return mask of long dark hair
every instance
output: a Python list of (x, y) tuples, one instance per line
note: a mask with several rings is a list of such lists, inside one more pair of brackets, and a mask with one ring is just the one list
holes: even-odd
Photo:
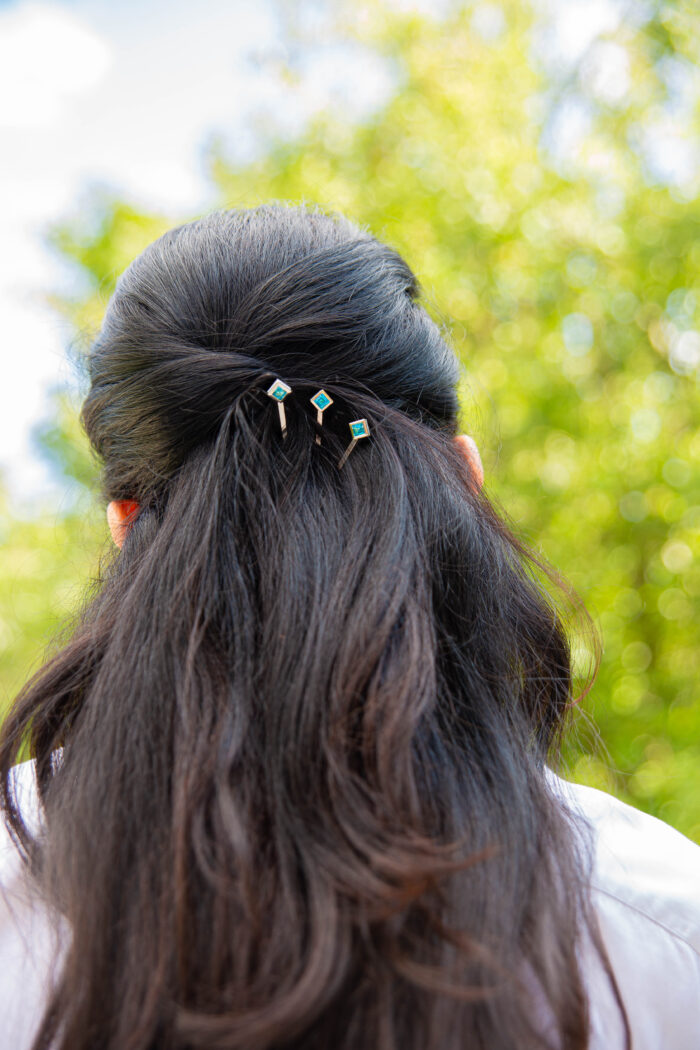
[[(22, 690), (1, 732), (0, 771), (5, 818), (35, 878), (72, 933), (35, 1045), (70, 1050), (366, 1050), (583, 1049), (588, 1043), (588, 1008), (576, 947), (586, 928), (600, 947), (587, 894), (585, 856), (546, 780), (574, 697), (570, 644), (561, 614), (540, 578), (564, 582), (520, 541), (476, 483), (457, 445), (457, 358), (418, 301), (417, 280), (400, 255), (343, 218), (307, 208), (270, 205), (251, 210), (223, 211), (171, 230), (146, 249), (120, 278), (88, 361), (90, 383), (81, 418), (103, 469), (105, 498), (138, 500), (140, 512), (66, 644)], [(46, 826), (43, 836), (30, 831), (13, 799), (9, 771), (27, 745), (35, 761)], [(277, 376), (289, 385), (286, 439), (267, 389)], [(371, 432), (338, 469), (352, 419), (366, 418)], [(334, 399), (319, 428), (310, 398), (321, 387)]]

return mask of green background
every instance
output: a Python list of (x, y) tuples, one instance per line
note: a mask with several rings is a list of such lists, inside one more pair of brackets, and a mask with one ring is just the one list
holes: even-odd
[[(565, 756), (571, 777), (607, 790), (663, 818), (700, 843), (700, 703), (695, 689), (700, 659), (697, 631), (700, 592), (699, 375), (700, 255), (697, 163), (682, 178), (660, 168), (669, 128), (697, 162), (700, 11), (693, 2), (632, 4), (618, 27), (595, 41), (573, 68), (548, 53), (543, 15), (524, 1), (492, 5), (465, 5), (440, 16), (408, 13), (375, 2), (338, 6), (328, 32), (362, 64), (370, 52), (381, 55), (397, 86), (388, 102), (360, 125), (347, 122), (340, 102), (315, 118), (294, 141), (268, 112), (255, 123), (256, 161), (244, 160), (215, 140), (206, 151), (214, 207), (247, 206), (270, 200), (314, 202), (345, 213), (400, 250), (421, 279), (427, 307), (449, 335), (463, 363), (463, 429), (475, 436), (484, 460), (486, 490), (515, 530), (570, 581), (601, 631), (604, 649), (597, 679), (579, 706)], [(7, 705), (74, 612), (108, 542), (103, 510), (96, 498), (96, 471), (77, 422), (78, 389), (54, 391), (54, 417), (37, 425), (36, 441), (66, 479), (67, 500), (27, 520), (17, 516), (0, 490), (0, 710)], [(96, 330), (118, 275), (142, 248), (172, 224), (195, 216), (145, 214), (130, 203), (98, 192), (49, 236), (76, 271), (76, 296), (53, 301), (74, 326), (73, 354), (78, 358)], [(313, 32), (290, 20), (288, 30), (297, 57), (314, 45)], [(592, 655), (583, 637), (574, 634), (575, 668), (583, 683)], [(292, 63), (279, 72), (293, 90), (297, 73)]]

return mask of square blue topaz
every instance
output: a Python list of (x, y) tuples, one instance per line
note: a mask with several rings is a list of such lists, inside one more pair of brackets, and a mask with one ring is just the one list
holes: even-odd
[(310, 399), (312, 404), (320, 411), (322, 411), (333, 403), (331, 398), (327, 395), (325, 391), (321, 390)]
[(278, 401), (283, 401), (286, 396), (291, 392), (291, 388), (280, 380), (276, 380), (267, 391), (267, 394)]
[(369, 436), (369, 429), (366, 419), (354, 421), (349, 424), (353, 438), (358, 439), (364, 437)]

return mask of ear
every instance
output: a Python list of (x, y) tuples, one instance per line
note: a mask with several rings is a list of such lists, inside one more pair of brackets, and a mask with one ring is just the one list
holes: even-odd
[(467, 460), (474, 475), (477, 483), (477, 488), (481, 488), (483, 484), (484, 474), (480, 454), (477, 445), (471, 436), (462, 433), (454, 438), (455, 442), (460, 450)]
[(116, 500), (109, 503), (107, 507), (107, 519), (114, 543), (121, 548), (129, 528), (137, 515), (140, 508), (137, 502), (129, 500)]

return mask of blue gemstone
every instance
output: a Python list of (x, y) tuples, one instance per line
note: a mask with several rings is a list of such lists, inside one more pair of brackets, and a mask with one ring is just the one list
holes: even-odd
[(332, 403), (332, 399), (323, 391), (320, 391), (310, 399), (313, 405), (320, 411), (322, 411)]
[(279, 379), (276, 379), (267, 391), (267, 394), (279, 402), (283, 401), (287, 394), (291, 392), (291, 388)]
[(369, 431), (367, 425), (364, 421), (361, 421), (350, 424), (353, 437), (358, 438), (367, 436)]

